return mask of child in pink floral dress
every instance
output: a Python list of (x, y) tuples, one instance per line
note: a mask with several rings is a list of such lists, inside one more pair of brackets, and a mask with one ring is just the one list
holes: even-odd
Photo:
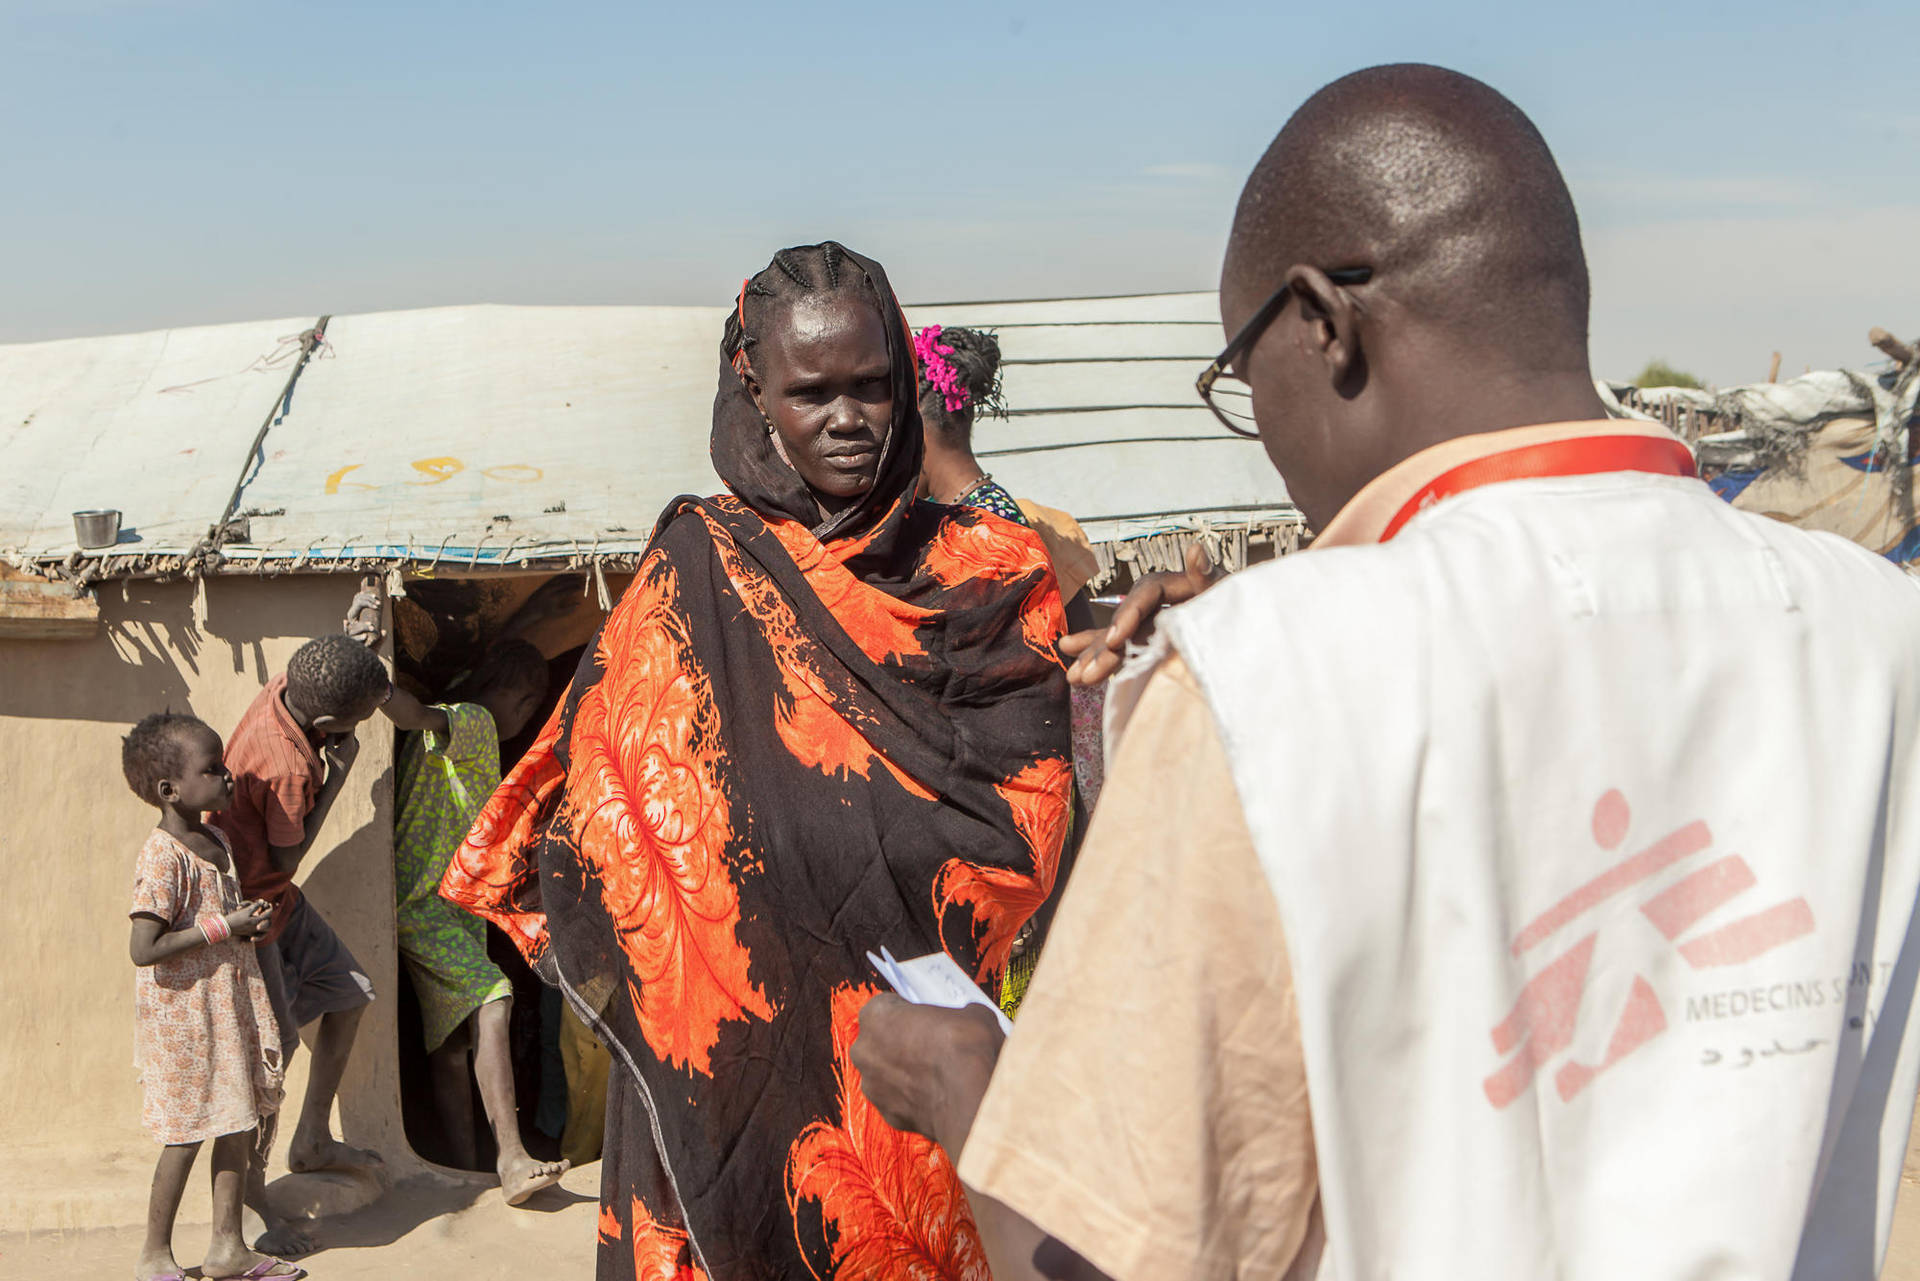
[(241, 1234), (241, 1202), (256, 1126), (280, 1106), (282, 1063), (279, 1037), (252, 944), (267, 928), (271, 909), (264, 903), (242, 900), (225, 837), (202, 822), (203, 813), (225, 807), (234, 792), (217, 733), (190, 715), (158, 714), (143, 719), (123, 741), (123, 772), (136, 795), (159, 808), (159, 822), (138, 854), (131, 911), (130, 955), (135, 965), (136, 1059), (144, 1091), (143, 1123), (163, 1146), (152, 1186), (145, 1243), (135, 1273), (145, 1281), (180, 1281), (184, 1274), (172, 1255), (172, 1229), (186, 1181), (203, 1141), (212, 1140), (213, 1233), (201, 1274), (207, 1278), (299, 1278), (302, 1269), (248, 1249)]

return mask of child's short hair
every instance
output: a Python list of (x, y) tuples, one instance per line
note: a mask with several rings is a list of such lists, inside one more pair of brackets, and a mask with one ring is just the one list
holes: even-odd
[(287, 667), (288, 691), (303, 710), (315, 716), (342, 716), (368, 705), (387, 691), (389, 676), (380, 658), (363, 643), (340, 632), (312, 639), (295, 652)]
[(462, 684), (464, 693), (470, 697), (495, 689), (529, 689), (545, 692), (549, 678), (548, 662), (537, 647), (524, 639), (510, 638), (491, 647), (471, 674)]
[(178, 775), (185, 767), (184, 735), (193, 728), (213, 732), (205, 723), (192, 715), (161, 712), (144, 716), (122, 740), (122, 771), (130, 788), (143, 802), (160, 805), (157, 784), (163, 779)]

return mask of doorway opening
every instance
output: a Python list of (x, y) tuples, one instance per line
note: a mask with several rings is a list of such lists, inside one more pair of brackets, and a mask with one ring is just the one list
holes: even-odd
[[(411, 579), (393, 602), (395, 681), (425, 703), (447, 705), (462, 702), (463, 684), (492, 650), (508, 642), (531, 645), (545, 663), (545, 694), (524, 727), (499, 743), (500, 775), (509, 775), (559, 704), (604, 616), (593, 579), (579, 574), (513, 575)], [(403, 947), (397, 986), (396, 1010), (402, 1115), (408, 1144), (423, 1159), (451, 1168), (492, 1171), (498, 1155), (475, 1076), (475, 1054), (482, 1039), (479, 1009), (444, 1031), (483, 990), (497, 996), (499, 985), (475, 979), (453, 994), (429, 958), (409, 957)], [(597, 1158), (604, 1117), (605, 1054), (559, 996), (536, 976), (505, 933), (483, 924), (486, 957), (512, 988), (506, 1035), (519, 1133), (529, 1154), (540, 1161), (568, 1157), (577, 1165)], [(425, 771), (431, 759), (398, 732), (394, 755), (400, 771)], [(617, 600), (629, 578), (608, 574), (607, 591)], [(429, 1051), (428, 1027), (445, 1034)], [(416, 792), (401, 778), (396, 799)], [(434, 850), (441, 870), (453, 851)]]

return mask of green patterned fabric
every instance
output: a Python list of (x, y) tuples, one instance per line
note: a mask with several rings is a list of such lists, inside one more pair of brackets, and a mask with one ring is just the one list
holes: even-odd
[(987, 511), (1024, 526), (1030, 524), (1014, 498), (1002, 487), (992, 480), (991, 476), (983, 476), (982, 480), (959, 498), (958, 504)]
[(431, 1053), (482, 1004), (511, 996), (511, 983), (487, 956), (485, 923), (440, 897), (438, 890), (449, 861), (468, 832), (478, 812), (500, 783), (498, 740), (494, 722), (486, 709), (474, 704), (441, 705), (449, 721), (448, 734), (410, 733), (403, 742), (397, 776), (395, 851), (396, 920), (400, 950), (414, 984), (423, 1017), (425, 1048)]

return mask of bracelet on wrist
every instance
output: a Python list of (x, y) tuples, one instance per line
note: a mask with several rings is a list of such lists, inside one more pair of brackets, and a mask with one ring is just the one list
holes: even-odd
[(210, 913), (199, 918), (196, 924), (208, 945), (214, 945), (225, 941), (231, 937), (231, 928), (223, 916)]

